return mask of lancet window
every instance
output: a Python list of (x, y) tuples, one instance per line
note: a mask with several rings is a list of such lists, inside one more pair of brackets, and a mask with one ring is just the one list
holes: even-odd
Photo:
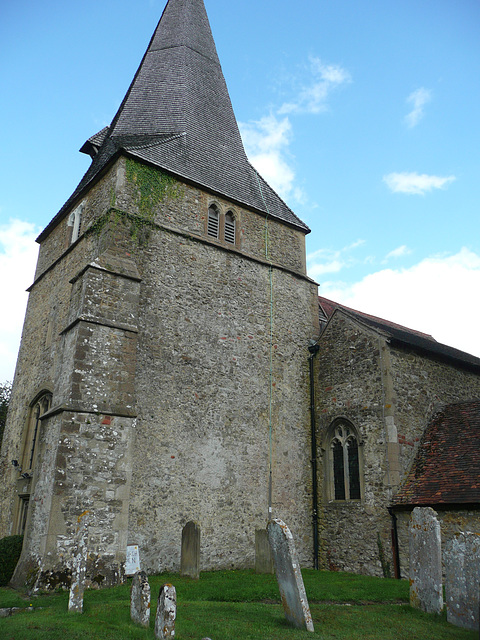
[(237, 216), (230, 208), (225, 214), (219, 205), (213, 203), (209, 205), (207, 219), (207, 226), (206, 231), (208, 236), (219, 241), (223, 244), (237, 246)]
[(207, 232), (208, 236), (218, 239), (219, 237), (219, 218), (220, 218), (218, 209), (215, 204), (211, 204), (208, 210)]
[(73, 244), (79, 238), (82, 219), (83, 204), (81, 204), (71, 213), (68, 221), (68, 225), (73, 228), (72, 229), (70, 243)]
[(224, 235), (225, 241), (232, 244), (235, 244), (236, 236), (235, 219), (234, 214), (229, 210), (225, 216)]

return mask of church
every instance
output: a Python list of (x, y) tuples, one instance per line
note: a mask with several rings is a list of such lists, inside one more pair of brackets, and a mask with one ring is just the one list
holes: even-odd
[[(39, 258), (31, 287), (1, 457), (2, 485), (0, 535), (24, 534), (23, 550), (12, 583), (51, 589), (69, 581), (79, 517), (89, 512), (87, 577), (90, 584), (111, 585), (124, 580), (127, 545), (138, 545), (142, 567), (149, 573), (179, 569), (182, 528), (194, 520), (201, 529), (201, 569), (254, 568), (256, 531), (263, 531), (271, 517), (281, 517), (291, 528), (302, 565), (375, 574), (404, 573), (405, 513), (421, 500), (446, 507), (445, 525), (478, 527), (479, 488), (434, 499), (423, 494), (416, 474), (402, 494), (407, 476), (421, 455), (427, 426), (445, 405), (459, 406), (480, 396), (480, 359), (439, 344), (431, 337), (318, 298), (318, 286), (306, 273), (305, 239), (309, 229), (262, 178), (246, 156), (202, 0), (169, 0), (130, 86), (111, 124), (89, 138), (80, 150), (93, 160), (73, 194), (38, 237)], [(450, 417), (451, 429), (479, 432), (478, 405), (472, 402), (467, 424)], [(462, 480), (473, 483), (474, 459)]]

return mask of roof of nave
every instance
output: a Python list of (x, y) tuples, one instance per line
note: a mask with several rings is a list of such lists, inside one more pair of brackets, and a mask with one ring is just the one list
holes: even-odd
[(308, 234), (309, 229), (292, 211), (262, 178), (249, 162), (245, 152), (212, 35), (203, 0), (169, 0), (138, 69), (123, 101), (110, 126), (91, 137), (80, 150), (92, 156), (92, 164), (71, 197), (40, 237), (63, 216), (71, 203), (82, 194), (116, 154), (122, 152), (163, 169), (180, 178), (293, 226)]
[(447, 405), (436, 414), (424, 433), (417, 455), (402, 487), (393, 500), (393, 506), (424, 506), (470, 504), (480, 503), (480, 399)]
[(391, 345), (403, 346), (411, 348), (421, 353), (439, 358), (464, 367), (472, 368), (476, 370), (480, 370), (480, 358), (436, 341), (431, 335), (423, 333), (384, 319), (361, 312), (319, 296), (319, 304), (328, 320), (338, 310), (369, 327), (379, 331), (388, 338)]

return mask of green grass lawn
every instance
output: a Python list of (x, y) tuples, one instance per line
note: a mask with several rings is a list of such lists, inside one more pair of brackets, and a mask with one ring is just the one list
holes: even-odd
[(152, 594), (152, 612), (150, 629), (142, 629), (132, 624), (129, 615), (129, 599), (130, 583), (110, 589), (90, 590), (85, 593), (83, 614), (67, 614), (68, 592), (29, 598), (7, 588), (0, 589), (0, 607), (33, 607), (33, 611), (26, 611), (7, 618), (0, 618), (0, 639), (5, 640), (99, 640), (152, 639), (157, 595), (162, 584), (169, 582), (175, 585), (177, 592), (177, 610), (176, 639), (181, 640), (201, 640), (204, 636), (217, 640), (300, 639), (397, 640), (478, 640), (478, 634), (449, 625), (444, 616), (427, 615), (408, 606), (408, 582), (360, 576), (352, 574), (305, 570), (303, 576), (315, 627), (315, 634), (293, 629), (285, 621), (275, 577), (271, 575), (256, 575), (251, 571), (203, 572), (199, 581), (193, 581), (170, 573), (149, 577)]

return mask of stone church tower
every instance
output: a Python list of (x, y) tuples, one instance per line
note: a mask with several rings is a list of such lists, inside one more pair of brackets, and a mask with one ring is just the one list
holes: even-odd
[(311, 497), (308, 341), (319, 334), (317, 287), (306, 275), (304, 239), (309, 230), (251, 166), (244, 151), (202, 0), (169, 0), (133, 81), (111, 125), (89, 139), (82, 148), (93, 162), (74, 193), (37, 239), (41, 248), (29, 299), (1, 459), (2, 486), (0, 536), (25, 532), (24, 549), (13, 581), (52, 587), (68, 577), (78, 518), (89, 512), (89, 580), (108, 585), (122, 580), (127, 544), (139, 544), (142, 567), (151, 572), (179, 568), (181, 529), (191, 519), (201, 526), (201, 568), (253, 567), (255, 529), (264, 529), (270, 514), (284, 518), (292, 528), (303, 564), (311, 564)]

